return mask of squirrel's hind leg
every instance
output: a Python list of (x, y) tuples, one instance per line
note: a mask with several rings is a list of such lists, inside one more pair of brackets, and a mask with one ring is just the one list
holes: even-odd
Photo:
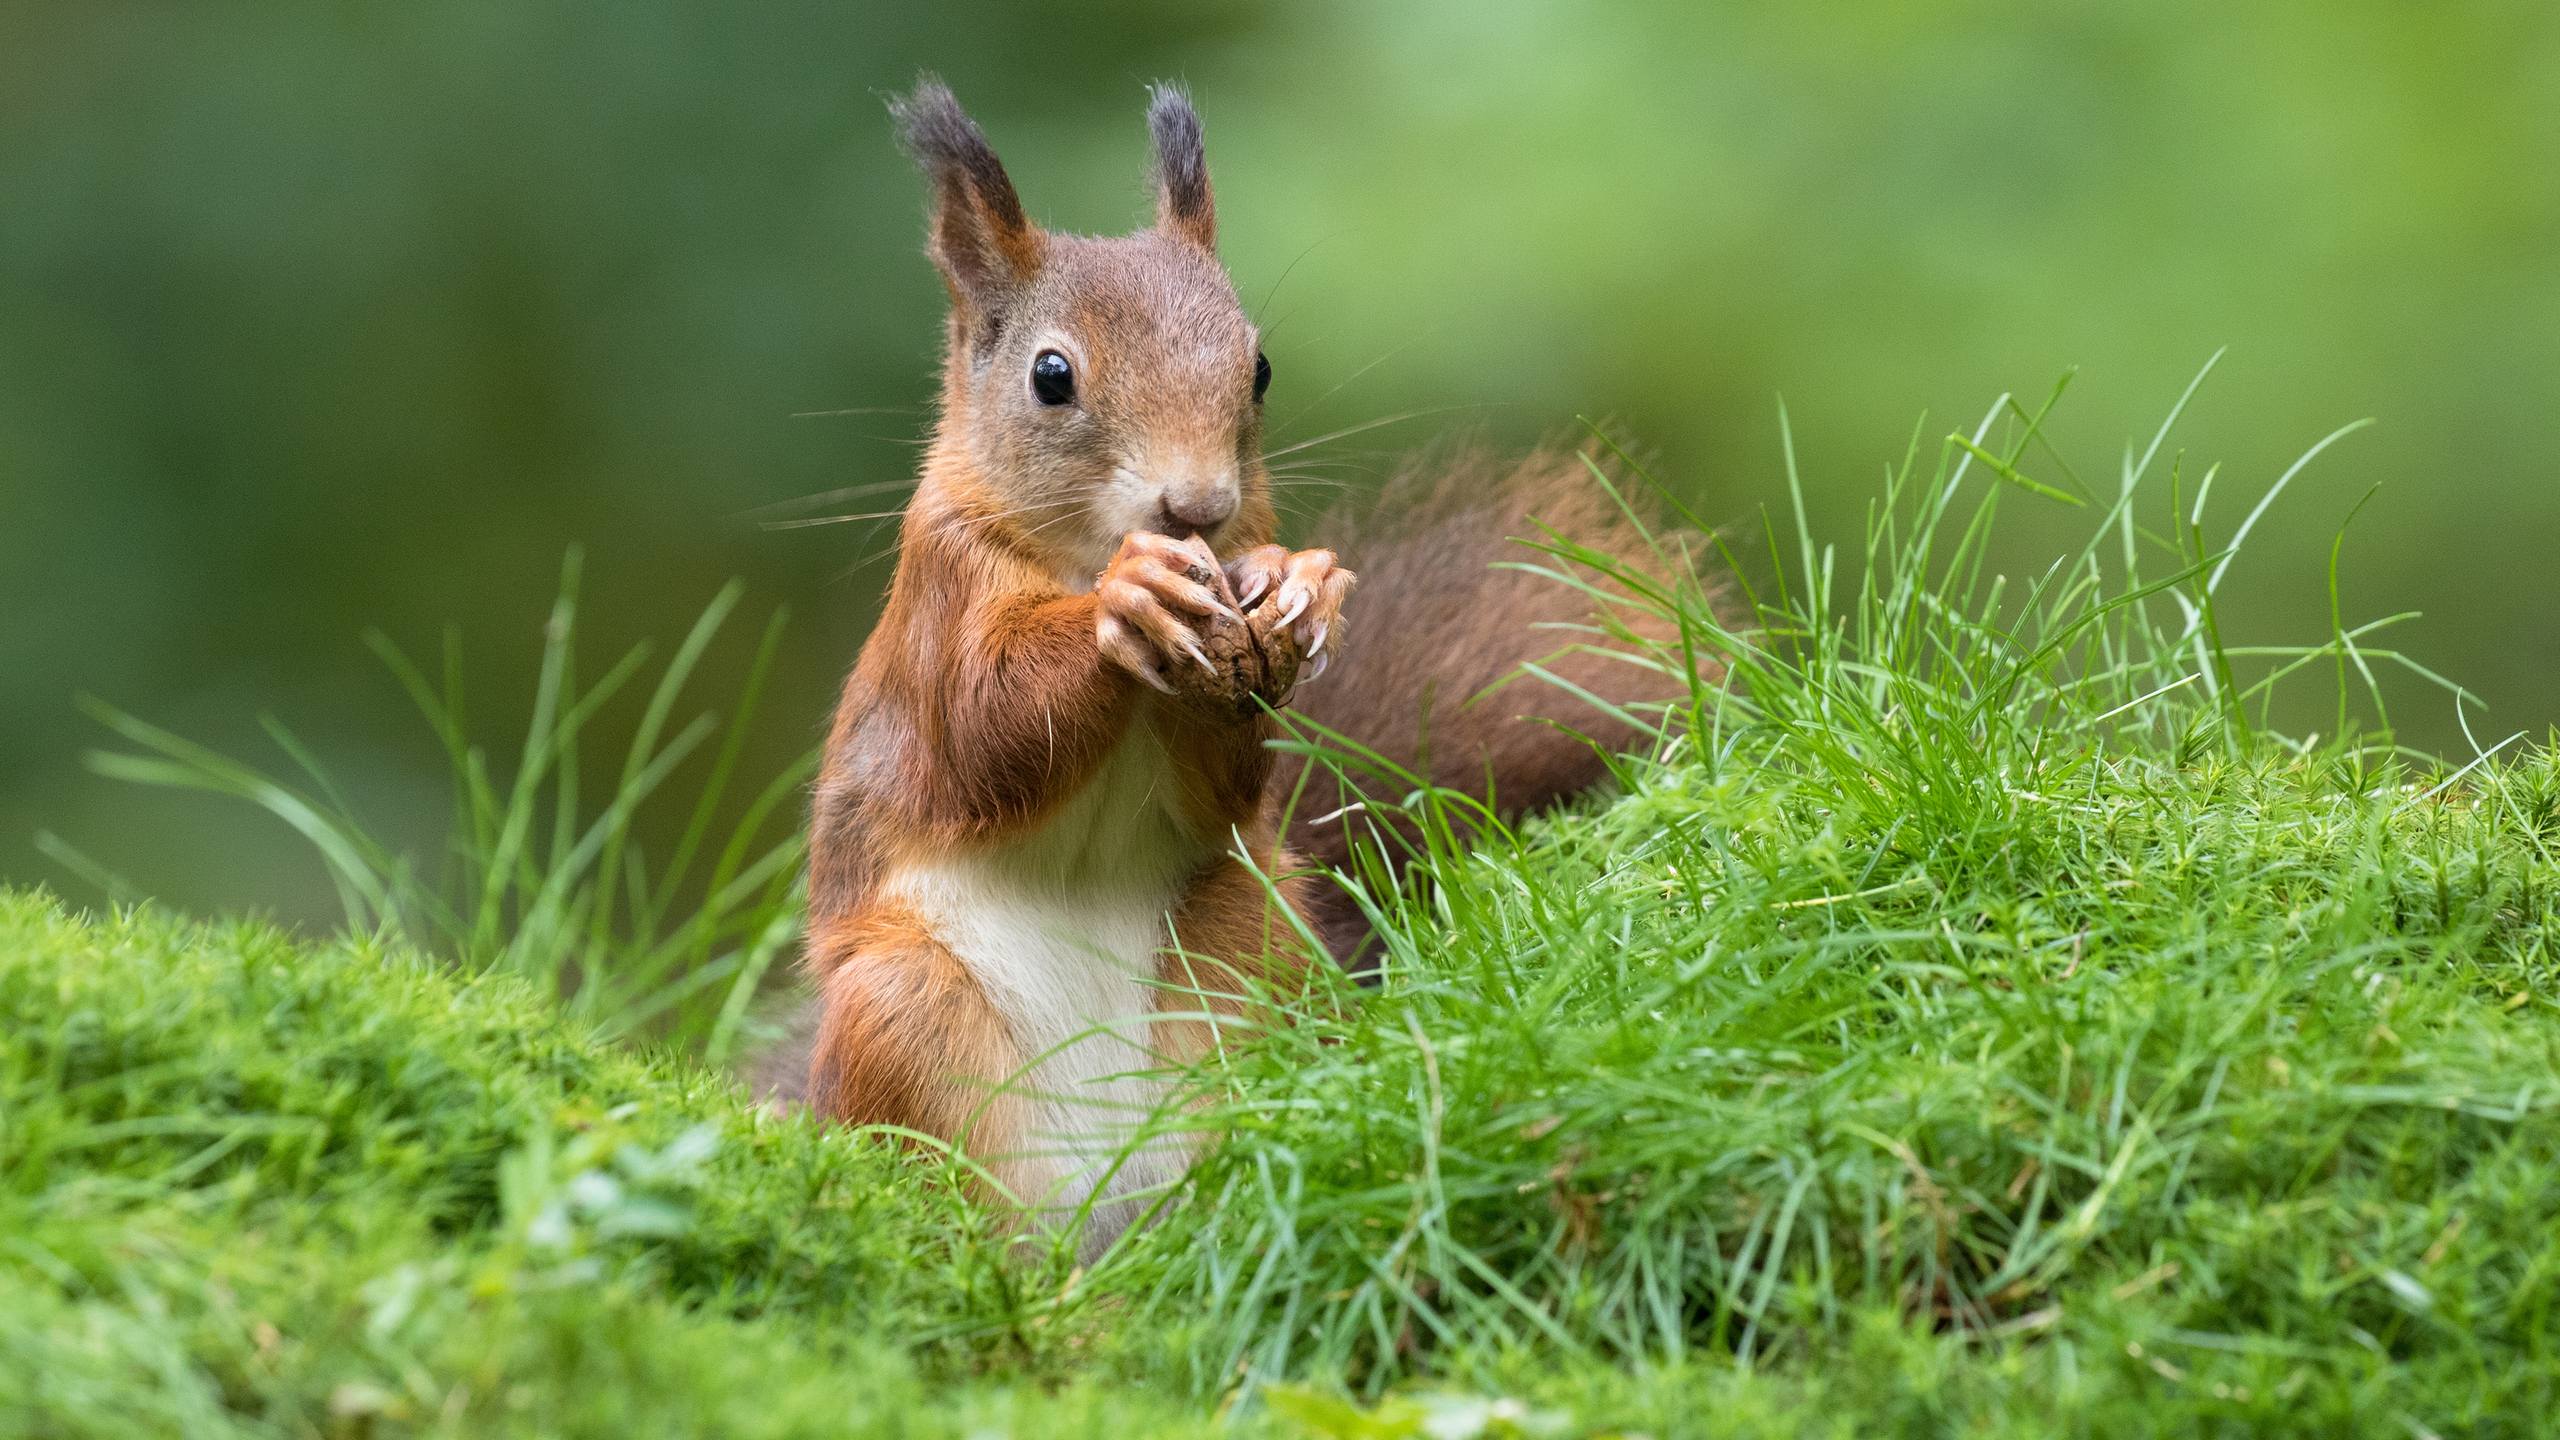
[(875, 906), (863, 913), (819, 926), (810, 937), (810, 966), (819, 978), (815, 1033), (809, 1044), (805, 1099), (819, 1114), (849, 1125), (893, 1125), (954, 1143), (975, 1156), (1002, 1156), (1014, 1152), (1026, 1126), (1026, 1101), (1004, 1087), (1022, 1063), (1008, 1026), (968, 969), (919, 918), (895, 906)]

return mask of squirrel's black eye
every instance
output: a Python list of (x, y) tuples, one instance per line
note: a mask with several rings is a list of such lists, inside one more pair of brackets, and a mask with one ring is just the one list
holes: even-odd
[(1257, 350), (1252, 388), (1252, 397), (1257, 404), (1263, 400), (1272, 379), (1272, 368), (1265, 354)]
[(1035, 357), (1031, 367), (1031, 385), (1036, 398), (1044, 405), (1057, 406), (1071, 403), (1075, 395), (1075, 385), (1072, 367), (1066, 357), (1054, 350), (1043, 350)]

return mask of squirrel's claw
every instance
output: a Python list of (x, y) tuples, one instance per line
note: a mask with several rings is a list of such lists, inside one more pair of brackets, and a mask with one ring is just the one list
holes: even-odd
[(1229, 563), (1225, 570), (1240, 611), (1251, 609), (1268, 594), (1284, 575), (1290, 558), (1289, 552), (1279, 545), (1264, 545), (1246, 552)]
[(1357, 579), (1354, 573), (1337, 565), (1331, 551), (1313, 550), (1289, 556), (1284, 576), (1273, 599), (1280, 609), (1268, 627), (1274, 631), (1288, 630), (1306, 658), (1312, 659), (1322, 654), (1336, 623), (1343, 600)]
[(1096, 630), (1097, 647), (1104, 660), (1161, 693), (1172, 694), (1172, 688), (1162, 677), (1155, 651), (1139, 630), (1107, 612), (1098, 620)]

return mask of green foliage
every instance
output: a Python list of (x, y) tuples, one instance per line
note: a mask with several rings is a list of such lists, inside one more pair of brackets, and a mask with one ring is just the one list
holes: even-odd
[(718, 1074), (600, 1043), (530, 988), (502, 976), (461, 982), (446, 968), (367, 944), (298, 945), (260, 926), (189, 926), (146, 913), (83, 922), (38, 895), (0, 895), (0, 1353), (0, 1432), (37, 1435), (971, 1434), (1029, 1405), (1055, 1434), (1150, 1434), (1180, 1418), (1174, 1406), (1071, 1386), (1059, 1396), (968, 1380), (980, 1356), (1002, 1354), (1033, 1377), (1057, 1371), (1051, 1344), (1021, 1323), (1020, 1277), (994, 1265), (981, 1227), (929, 1173), (878, 1145), (759, 1111)]
[(2141, 523), (2144, 467), (2181, 465), (2157, 440), (2098, 496), (2049, 459), (2096, 520), (2086, 544), (2018, 585), (1983, 563), (2004, 495), (2022, 488), (2042, 416), (2005, 406), (1921, 472), (1916, 443), (1879, 502), (1851, 563), (1803, 535), (1733, 629), (1705, 601), (1558, 542), (1550, 555), (1616, 571), (1629, 603), (1681, 621), (1680, 651), (1730, 657), (1724, 681), (1698, 684), (1655, 755), (1625, 759), (1614, 805), (1516, 832), (1357, 753), (1338, 761), (1423, 822), (1435, 856), (1426, 889), (1378, 904), (1386, 980), (1375, 996), (1327, 994), (1205, 1078), (1225, 1138), (1163, 1230), (1122, 1251), (1120, 1275), (1204, 1387), (1232, 1374), (1332, 1374), (1374, 1392), (1489, 1354), (1547, 1352), (1642, 1369), (1704, 1352), (1787, 1373), (1825, 1372), (1880, 1314), (1994, 1349), (2031, 1336), (2025, 1384), (2166, 1389), (2219, 1421), (2475, 1426), (2548, 1403), (2560, 1306), (2549, 1245), (2560, 1207), (2542, 1172), (2560, 1140), (2560, 755), (2438, 773), (2378, 739), (2285, 740), (2264, 724), (2278, 681), (2323, 682), (2404, 658), (2343, 627), (2323, 647), (2235, 649), (2217, 639), (2212, 596), (2247, 528), (2216, 550), (2173, 481), (2170, 527)]
[[(1636, 609), (1678, 622), (1645, 663), (1728, 662), (1665, 714), (1656, 746), (1618, 761), (1620, 796), (1512, 828), (1357, 751), (1300, 742), (1421, 821), (1433, 855), (1401, 893), (1359, 876), (1386, 946), (1378, 987), (1326, 981), (1187, 1079), (1220, 1141), (1152, 1224), (1081, 1273), (1048, 1246), (1003, 1243), (950, 1185), (951, 1166), (759, 1111), (694, 1055), (613, 1047), (709, 994), (673, 970), (634, 979), (524, 957), (523, 916), (559, 946), (647, 917), (688, 934), (687, 903), (518, 900), (595, 894), (577, 823), (523, 821), (492, 781), (456, 853), (506, 894), (494, 948), (440, 922), (410, 931), (467, 963), (444, 968), (376, 939), (303, 947), (256, 927), (189, 928), (146, 914), (83, 922), (36, 898), (0, 902), (0, 1286), (0, 1428), (105, 1434), (138, 1404), (178, 1433), (863, 1433), (1181, 1433), (1210, 1424), (1327, 1437), (1723, 1434), (2523, 1433), (2560, 1398), (2560, 1188), (2560, 749), (2496, 747), (2451, 772), (2363, 726), (2380, 666), (2414, 664), (2341, 618), (2311, 647), (2227, 644), (2216, 587), (2266, 505), (2219, 537), (2166, 427), (2098, 490), (2041, 442), (2044, 413), (2002, 403), (1981, 425), (1904, 457), (1853, 551), (1774, 531), (1738, 608), (1619, 569), (1620, 621), (1567, 643), (1627, 645)], [(1989, 558), (2005, 509), (2060, 498), (2089, 530), (2052, 565), (2012, 580)], [(370, 934), (434, 909), (360, 899), (406, 874), (386, 851), (348, 872)], [(2270, 706), (2281, 687), (2331, 688), (2332, 735), (2287, 737)], [(655, 741), (636, 745), (601, 813), (649, 787)], [(1574, 584), (1567, 561), (1608, 565), (1551, 537), (1523, 560)], [(153, 744), (198, 775), (226, 761)]]

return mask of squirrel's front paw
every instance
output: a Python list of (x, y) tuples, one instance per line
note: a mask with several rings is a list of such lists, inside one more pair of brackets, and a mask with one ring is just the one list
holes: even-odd
[(1205, 679), (1220, 673), (1202, 644), (1202, 635), (1222, 617), (1230, 627), (1238, 622), (1215, 588), (1219, 578), (1214, 555), (1203, 542), (1138, 531), (1125, 536), (1119, 551), (1097, 579), (1096, 640), (1103, 659), (1169, 696), (1192, 685), (1191, 669)]
[(1332, 644), (1340, 637), (1342, 602), (1357, 581), (1355, 573), (1338, 565), (1331, 550), (1286, 551), (1275, 544), (1247, 552), (1228, 567), (1227, 575), (1279, 694), (1283, 694), (1295, 683), (1319, 677), (1330, 660)]

